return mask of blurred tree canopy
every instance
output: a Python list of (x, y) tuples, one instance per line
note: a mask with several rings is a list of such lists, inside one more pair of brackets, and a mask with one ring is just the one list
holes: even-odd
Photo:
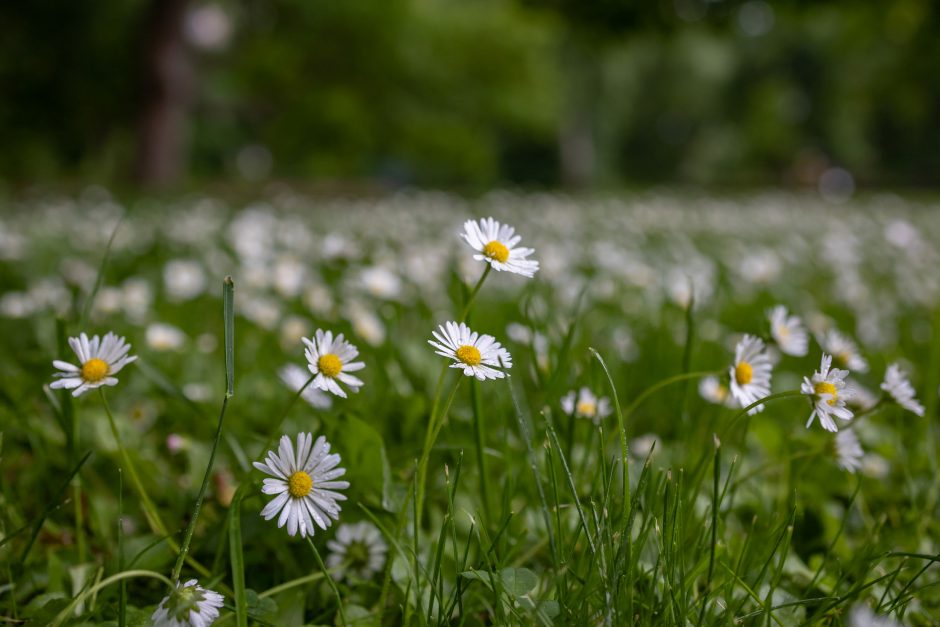
[(868, 185), (934, 185), (940, 166), (940, 80), (940, 6), (930, 0), (897, 0), (893, 2), (677, 0), (644, 3), (625, 0), (210, 0), (172, 0), (119, 0), (73, 3), (38, 0), (0, 5), (0, 127), (5, 149), (0, 155), (0, 178), (14, 184), (80, 177), (110, 182), (136, 177), (154, 182), (224, 178), (264, 179), (377, 180), (395, 184), (482, 186), (501, 184), (584, 185), (669, 181), (729, 185), (778, 184), (815, 185), (822, 171), (837, 165)]

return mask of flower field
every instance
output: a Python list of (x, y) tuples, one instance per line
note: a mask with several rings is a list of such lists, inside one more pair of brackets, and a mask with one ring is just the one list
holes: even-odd
[(940, 621), (940, 478), (936, 425), (940, 369), (940, 210), (930, 202), (880, 194), (836, 206), (797, 194), (717, 198), (654, 193), (590, 198), (497, 192), (472, 200), (425, 191), (359, 200), (317, 199), (278, 188), (251, 202), (201, 196), (127, 202), (91, 187), (74, 197), (37, 195), (9, 203), (0, 218), (0, 451), (0, 617), (11, 625), (730, 625), (934, 625)]

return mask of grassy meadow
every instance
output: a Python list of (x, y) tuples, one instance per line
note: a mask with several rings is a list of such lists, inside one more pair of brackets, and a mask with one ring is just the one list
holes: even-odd
[[(321, 200), (278, 188), (249, 203), (199, 196), (124, 202), (98, 187), (73, 196), (35, 195), (8, 203), (0, 219), (0, 623), (14, 625), (735, 625), (934, 625), (940, 622), (937, 415), (940, 357), (940, 213), (932, 202), (879, 194), (838, 205), (782, 193), (729, 198), (654, 193), (590, 198), (496, 192), (473, 200), (429, 192), (410, 192), (378, 199)], [(490, 216), (514, 227), (522, 242), (476, 250), (462, 236), (465, 222)], [(123, 336), (137, 359), (116, 370), (119, 353), (81, 358), (69, 338)], [(320, 467), (274, 468), (303, 433), (329, 442)], [(789, 350), (767, 313), (780, 304), (797, 317), (809, 340), (804, 350)], [(496, 339), (458, 337), (453, 358), (436, 353), (434, 331), (451, 320)], [(315, 339), (319, 330), (340, 334), (358, 350), (360, 386), (342, 381), (352, 357)], [(490, 267), (514, 246), (533, 248), (534, 277)], [(836, 417), (837, 434), (808, 419), (818, 406), (825, 414), (843, 403), (852, 418)], [(844, 381), (813, 379), (824, 353), (849, 372)], [(743, 406), (730, 385), (751, 389), (766, 370), (770, 384)], [(761, 356), (740, 358), (735, 348), (757, 337)], [(888, 370), (913, 384), (913, 400), (896, 377), (882, 387)]]

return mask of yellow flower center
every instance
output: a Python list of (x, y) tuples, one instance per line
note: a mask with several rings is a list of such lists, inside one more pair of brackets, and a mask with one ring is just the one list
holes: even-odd
[(483, 251), (486, 256), (501, 263), (505, 263), (509, 257), (509, 249), (502, 243), (496, 240), (493, 240), (486, 244)]
[(577, 404), (577, 412), (584, 416), (593, 417), (596, 412), (596, 403), (589, 401), (582, 401)]
[(735, 376), (736, 382), (740, 385), (746, 385), (751, 382), (753, 375), (753, 368), (748, 362), (740, 362), (735, 369)]
[(291, 497), (296, 498), (301, 498), (305, 496), (311, 491), (313, 483), (312, 479), (309, 474), (303, 471), (296, 471), (288, 478), (288, 491)]
[(81, 375), (84, 380), (91, 383), (97, 382), (103, 379), (108, 375), (110, 370), (109, 366), (105, 361), (98, 358), (92, 358), (85, 362), (81, 368)]
[(319, 371), (326, 376), (332, 378), (336, 377), (342, 370), (342, 361), (334, 354), (325, 354), (319, 357), (317, 364)]
[(829, 405), (835, 405), (836, 401), (838, 397), (837, 393), (837, 389), (834, 384), (824, 381), (815, 384), (814, 388), (817, 395), (826, 394), (830, 394), (832, 398), (827, 401)]
[(469, 345), (461, 345), (456, 351), (457, 358), (462, 362), (470, 366), (475, 366), (481, 364), (481, 353), (476, 347)]
[(777, 334), (779, 336), (782, 338), (787, 338), (790, 334), (790, 330), (788, 326), (783, 324), (778, 324), (776, 328)]

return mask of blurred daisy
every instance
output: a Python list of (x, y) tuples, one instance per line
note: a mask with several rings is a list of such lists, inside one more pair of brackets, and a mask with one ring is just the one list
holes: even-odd
[(864, 453), (854, 429), (848, 428), (838, 432), (835, 438), (835, 449), (838, 466), (848, 472), (853, 474), (862, 467), (862, 461), (864, 457)]
[(566, 414), (575, 416), (581, 418), (591, 419), (595, 424), (599, 424), (602, 418), (610, 415), (612, 410), (610, 399), (606, 397), (598, 398), (586, 387), (581, 387), (579, 391), (571, 391), (561, 399), (561, 404), (563, 409)]
[(879, 398), (870, 390), (855, 380), (846, 378), (846, 403), (850, 406), (862, 410), (868, 410), (874, 407), (878, 402)]
[(860, 604), (856, 604), (849, 612), (847, 623), (848, 627), (900, 627), (901, 624), (889, 617), (875, 614), (867, 605)]
[(824, 335), (820, 341), (823, 351), (833, 356), (837, 363), (852, 371), (865, 373), (868, 369), (867, 361), (860, 354), (857, 345), (852, 339), (835, 329), (831, 329)]
[(223, 595), (199, 586), (196, 579), (191, 579), (182, 584), (177, 582), (176, 589), (163, 599), (157, 607), (151, 617), (154, 627), (209, 627), (219, 616), (219, 610), (223, 605), (224, 599)]
[(320, 390), (328, 391), (343, 398), (348, 397), (337, 381), (347, 384), (355, 393), (363, 385), (363, 381), (347, 373), (363, 369), (366, 365), (360, 361), (351, 361), (359, 355), (357, 348), (345, 340), (343, 334), (339, 334), (334, 337), (331, 331), (325, 331), (318, 329), (315, 333), (315, 339), (301, 338), (306, 346), (305, 354), (310, 372), (315, 375), (313, 385)]
[(316, 409), (328, 409), (332, 406), (332, 401), (330, 396), (314, 386), (312, 383), (303, 388), (309, 378), (310, 378), (303, 368), (295, 364), (287, 364), (278, 370), (279, 378), (290, 388), (295, 392), (297, 392), (304, 388), (304, 390), (300, 397)]
[(77, 366), (60, 360), (54, 360), (53, 365), (61, 371), (54, 374), (57, 379), (49, 385), (54, 389), (73, 389), (72, 395), (76, 397), (88, 390), (106, 386), (115, 386), (119, 380), (114, 376), (126, 365), (136, 360), (137, 356), (128, 356), (131, 345), (126, 342), (124, 337), (119, 337), (109, 331), (102, 340), (96, 335), (89, 339), (84, 332), (77, 338), (69, 338), (69, 344), (77, 356), (81, 365)]
[(455, 363), (450, 367), (462, 369), (466, 376), (474, 376), (480, 381), (503, 378), (506, 374), (499, 369), (512, 367), (511, 355), (494, 337), (486, 334), (482, 335), (471, 331), (465, 323), (447, 322), (431, 333), (435, 339), (427, 341), (436, 349), (436, 354), (452, 359)]
[[(748, 406), (765, 397), (770, 395), (771, 387), (771, 376), (772, 364), (761, 339), (751, 335), (745, 335), (738, 343), (735, 350), (735, 360), (729, 371), (731, 393), (742, 408)], [(753, 415), (763, 410), (763, 406), (759, 405), (749, 410), (748, 414)]]
[(722, 405), (733, 408), (738, 406), (735, 400), (731, 395), (728, 386), (723, 383), (717, 376), (707, 376), (700, 380), (698, 388), (700, 396), (710, 403)]
[(360, 579), (369, 579), (384, 566), (388, 549), (378, 529), (371, 523), (363, 521), (355, 524), (343, 524), (338, 527), (334, 539), (328, 540), (326, 544), (331, 552), (326, 561), (326, 565), (331, 569), (339, 568), (339, 576), (350, 576)]
[(464, 225), (464, 231), (461, 235), (470, 246), (480, 254), (474, 255), (475, 260), (488, 262), (492, 268), (498, 271), (507, 271), (531, 278), (539, 268), (539, 261), (526, 259), (529, 255), (535, 252), (532, 248), (515, 247), (521, 240), (521, 236), (515, 234), (515, 228), (499, 222), (490, 217), (478, 221), (468, 220)]
[(901, 371), (900, 366), (896, 363), (892, 363), (887, 369), (884, 380), (881, 385), (881, 389), (885, 391), (902, 407), (921, 417), (924, 415), (924, 408), (915, 397), (915, 392), (907, 376)]
[(808, 351), (808, 334), (799, 317), (789, 314), (785, 306), (777, 305), (768, 312), (768, 319), (770, 323), (771, 335), (782, 352), (788, 355), (797, 356), (805, 356)]
[(313, 443), (312, 434), (303, 432), (297, 435), (296, 457), (292, 441), (287, 435), (282, 436), (277, 453), (269, 451), (264, 463), (254, 462), (254, 467), (273, 477), (264, 479), (262, 493), (277, 496), (265, 506), (260, 515), (268, 521), (278, 515), (278, 528), (283, 527), (286, 522), (289, 535), (294, 536), (299, 532), (302, 537), (315, 534), (314, 523), (324, 530), (337, 520), (341, 509), (337, 502), (347, 498), (335, 490), (347, 489), (350, 484), (346, 481), (337, 481), (346, 471), (338, 466), (341, 460), (340, 454), (329, 454), (330, 445), (322, 435)]
[(152, 350), (159, 351), (171, 351), (181, 349), (184, 345), (187, 338), (184, 332), (179, 328), (167, 323), (155, 322), (148, 326), (145, 333), (145, 337), (147, 344)]
[(804, 381), (801, 387), (801, 392), (811, 397), (813, 401), (813, 411), (806, 425), (808, 429), (818, 415), (822, 428), (832, 432), (839, 431), (832, 417), (837, 417), (843, 420), (850, 420), (854, 414), (845, 405), (850, 392), (845, 386), (845, 378), (848, 374), (847, 370), (831, 368), (832, 356), (824, 354), (821, 359), (820, 369), (810, 378), (804, 377)]

